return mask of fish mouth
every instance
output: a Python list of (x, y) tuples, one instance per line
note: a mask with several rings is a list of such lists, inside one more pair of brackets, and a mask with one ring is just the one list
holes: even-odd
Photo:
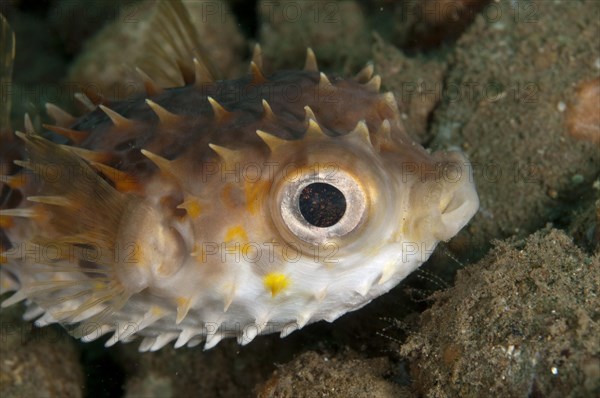
[(465, 156), (459, 152), (450, 152), (446, 154), (449, 156), (448, 163), (444, 166), (447, 172), (443, 173), (442, 188), (439, 200), (439, 223), (434, 234), (434, 238), (444, 241), (448, 240), (457, 234), (470, 220), (477, 213), (479, 206), (479, 199), (475, 186), (471, 164)]
[(431, 243), (448, 240), (455, 236), (470, 220), (476, 213), (479, 207), (479, 199), (476, 191), (471, 164), (461, 152), (436, 152), (434, 156), (434, 163), (424, 164), (420, 173), (412, 173), (412, 179), (407, 186), (410, 192), (405, 215), (402, 238), (416, 242)]

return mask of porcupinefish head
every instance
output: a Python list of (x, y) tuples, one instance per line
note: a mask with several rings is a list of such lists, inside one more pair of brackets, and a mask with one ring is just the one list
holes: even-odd
[[(26, 315), (41, 325), (59, 322), (87, 342), (112, 331), (107, 345), (143, 336), (141, 350), (156, 350), (176, 339), (176, 347), (204, 342), (208, 349), (225, 337), (235, 337), (244, 345), (259, 334), (280, 332), (282, 337), (307, 324), (321, 320), (332, 321), (390, 290), (428, 258), (438, 242), (452, 238), (478, 210), (478, 200), (468, 160), (460, 152), (428, 152), (406, 135), (393, 93), (379, 93), (380, 81), (370, 64), (353, 79), (334, 78), (318, 71), (315, 55), (309, 49), (304, 70), (264, 74), (258, 46), (247, 76), (234, 80), (213, 80), (210, 67), (195, 59), (182, 87), (163, 89), (142, 73), (147, 92), (122, 102), (82, 96), (90, 111), (78, 119), (51, 105), (46, 108), (57, 124), (46, 125), (43, 137), (26, 116), (24, 132), (17, 132), (27, 156), (1, 178), (6, 187), (2, 200), (3, 290), (16, 290), (3, 306), (27, 299), (30, 306)], [(66, 137), (62, 144), (47, 138), (50, 131)], [(18, 201), (7, 197), (16, 192), (25, 199)]]

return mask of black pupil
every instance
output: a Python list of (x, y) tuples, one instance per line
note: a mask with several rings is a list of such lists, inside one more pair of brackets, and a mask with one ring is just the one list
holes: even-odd
[(342, 218), (346, 210), (346, 201), (342, 192), (332, 185), (325, 183), (314, 183), (305, 187), (302, 191), (299, 198), (299, 206), (301, 214), (307, 222), (314, 226), (324, 228), (334, 225)]

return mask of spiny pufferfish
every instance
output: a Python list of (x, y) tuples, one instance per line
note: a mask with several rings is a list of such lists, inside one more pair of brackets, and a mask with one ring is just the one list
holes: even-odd
[[(77, 94), (90, 112), (77, 118), (49, 103), (46, 108), (56, 125), (45, 125), (41, 134), (26, 114), (23, 133), (6, 128), (8, 112), (3, 108), (1, 199), (2, 291), (16, 291), (1, 304), (6, 306), (25, 300), (28, 308), (24, 316), (40, 326), (58, 322), (86, 342), (112, 332), (107, 345), (143, 336), (140, 351), (154, 351), (175, 340), (175, 347), (203, 344), (208, 350), (225, 337), (236, 337), (240, 344), (247, 344), (260, 334), (279, 332), (283, 337), (311, 322), (334, 319), (357, 309), (391, 289), (427, 259), (439, 241), (449, 240), (470, 220), (479, 207), (469, 163), (460, 152), (428, 152), (406, 135), (393, 93), (380, 93), (381, 80), (370, 64), (350, 80), (319, 73), (314, 53), (309, 48), (304, 69), (264, 75), (260, 50), (257, 45), (248, 75), (234, 80), (215, 80), (215, 68), (202, 56), (176, 62), (186, 85), (164, 89), (140, 71), (146, 94), (111, 102), (100, 96)], [(3, 81), (9, 81), (15, 38), (2, 20)], [(158, 12), (169, 13), (168, 24), (189, 21), (181, 2), (162, 2)], [(173, 31), (185, 35), (186, 28)]]

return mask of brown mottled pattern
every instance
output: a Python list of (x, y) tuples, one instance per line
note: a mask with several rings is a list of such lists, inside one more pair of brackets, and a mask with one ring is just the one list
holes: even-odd
[[(352, 80), (330, 79), (335, 88), (329, 92), (318, 88), (319, 74), (315, 72), (295, 71), (283, 71), (273, 75), (263, 84), (254, 84), (249, 76), (237, 80), (223, 81), (197, 86), (192, 84), (182, 87), (168, 89), (150, 99), (174, 114), (185, 116), (177, 125), (160, 126), (156, 115), (145, 102), (146, 95), (106, 104), (113, 110), (136, 123), (135, 127), (127, 131), (115, 126), (102, 110), (98, 109), (81, 118), (73, 125), (72, 129), (92, 132), (81, 144), (82, 147), (100, 152), (109, 152), (114, 158), (109, 165), (125, 171), (138, 173), (138, 178), (145, 175), (151, 162), (138, 151), (143, 148), (170, 160), (184, 156), (199, 164), (209, 159), (215, 159), (215, 154), (206, 148), (211, 143), (236, 149), (264, 145), (254, 132), (259, 129), (285, 139), (298, 139), (303, 135), (306, 127), (304, 123), (306, 105), (311, 107), (321, 126), (331, 135), (345, 134), (353, 129), (358, 121), (365, 119), (369, 128), (374, 131), (380, 126), (383, 119), (395, 117), (395, 111), (381, 101), (380, 94), (368, 90), (361, 84)], [(233, 115), (220, 123), (215, 118), (206, 96), (211, 96)], [(267, 100), (278, 120), (271, 121), (262, 117), (264, 112), (261, 102)]]
[[(135, 334), (145, 336), (139, 350), (156, 350), (177, 338), (176, 347), (204, 342), (209, 349), (225, 337), (235, 337), (244, 345), (259, 334), (279, 331), (283, 337), (306, 324), (324, 319), (330, 321), (386, 292), (425, 261), (439, 240), (451, 238), (472, 216), (479, 205), (467, 159), (457, 153), (428, 153), (405, 134), (393, 94), (379, 92), (380, 76), (372, 77), (373, 67), (367, 67), (354, 79), (341, 79), (316, 72), (316, 60), (309, 49), (305, 71), (281, 71), (266, 77), (253, 62), (250, 75), (237, 79), (165, 89), (149, 86), (149, 94), (118, 101), (101, 100), (91, 112), (77, 119), (50, 105), (48, 112), (58, 124), (47, 129), (73, 138), (65, 147), (39, 137), (26, 117), (26, 133), (17, 133), (27, 151), (21, 165), (34, 171), (20, 173), (25, 184), (4, 189), (6, 199), (14, 194), (17, 200), (3, 204), (3, 245), (25, 250), (2, 259), (5, 290), (18, 290), (4, 305), (27, 299), (44, 310), (38, 324), (59, 323), (78, 326), (73, 333), (87, 341), (114, 331), (107, 345), (135, 338), (121, 329), (124, 325), (137, 324)], [(321, 227), (297, 212), (297, 194), (310, 182), (322, 182), (342, 192), (348, 209)], [(28, 253), (44, 254), (47, 247), (58, 248), (58, 258), (30, 260)], [(258, 170), (258, 175), (246, 176), (247, 170)], [(99, 255), (90, 260), (88, 249)]]

